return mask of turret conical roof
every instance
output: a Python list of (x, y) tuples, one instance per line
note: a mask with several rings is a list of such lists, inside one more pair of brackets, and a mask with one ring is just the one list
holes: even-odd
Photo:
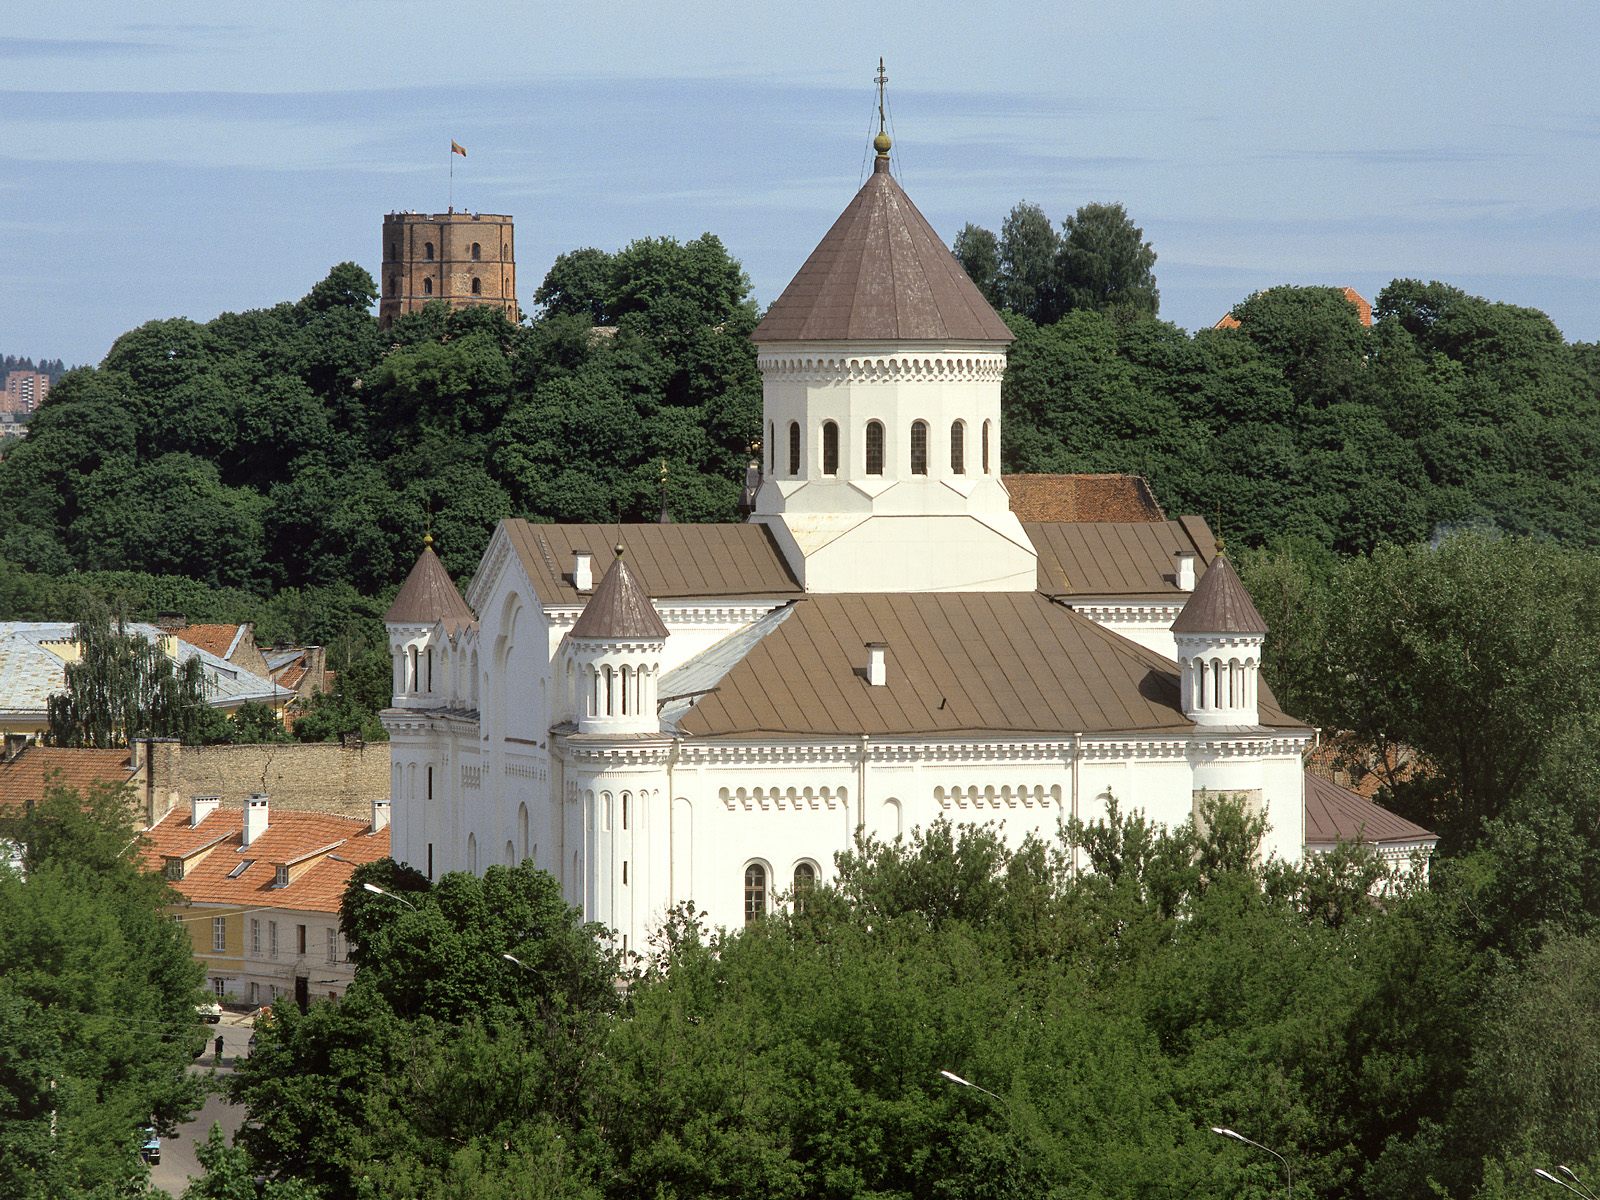
[(577, 619), (570, 633), (571, 637), (624, 641), (660, 641), (668, 637), (668, 631), (645, 590), (629, 570), (623, 558), (624, 548), (618, 544), (615, 559)]
[(800, 341), (851, 341), (1010, 342), (1013, 335), (890, 173), (887, 153), (878, 156), (871, 175), (751, 335), (756, 343)]
[(1173, 633), (1206, 634), (1265, 634), (1268, 628), (1226, 555), (1218, 553), (1171, 627)]
[(384, 618), (387, 624), (431, 625), (441, 619), (451, 633), (477, 619), (453, 583), (439, 558), (432, 548), (432, 540), (429, 536), (420, 555)]

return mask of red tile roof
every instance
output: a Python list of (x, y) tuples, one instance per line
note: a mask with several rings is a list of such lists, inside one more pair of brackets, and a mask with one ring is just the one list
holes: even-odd
[[(390, 838), (388, 827), (373, 835), (362, 820), (305, 812), (269, 813), (269, 827), (248, 847), (242, 846), (242, 810), (216, 809), (197, 827), (190, 826), (190, 810), (179, 807), (149, 831), (143, 857), (150, 869), (160, 871), (167, 857), (187, 857), (212, 844), (212, 849), (199, 861), (188, 864), (184, 878), (172, 884), (190, 902), (336, 913), (354, 866), (389, 856)], [(274, 887), (277, 866), (296, 863), (327, 850), (299, 872), (293, 870), (287, 887)], [(244, 861), (250, 864), (235, 878), (228, 875)]]
[(173, 634), (180, 639), (220, 658), (227, 659), (228, 653), (238, 636), (241, 626), (236, 624), (197, 624), (174, 629)]
[(84, 791), (96, 783), (122, 784), (131, 781), (135, 775), (127, 749), (77, 749), (30, 746), (9, 763), (0, 764), (0, 809), (20, 807), (28, 802), (41, 800), (48, 788), (59, 786)]
[(1126, 474), (1019, 474), (1002, 476), (1002, 482), (1010, 494), (1010, 510), (1023, 522), (1161, 522), (1165, 516), (1145, 480), (1141, 476)]

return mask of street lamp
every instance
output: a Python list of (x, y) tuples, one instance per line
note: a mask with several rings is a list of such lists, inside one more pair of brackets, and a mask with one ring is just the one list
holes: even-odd
[(1280, 1153), (1229, 1128), (1217, 1127), (1210, 1127), (1211, 1131), (1216, 1134), (1233, 1139), (1270, 1154), (1282, 1163), (1286, 1172), (1287, 1180), (1287, 1194), (1291, 1200), (1293, 1195), (1292, 1170), (1288, 1160)]
[(504, 952), (499, 956), (506, 961), (513, 964), (522, 969), (531, 973), (533, 969), (512, 954)]
[(938, 1074), (947, 1080), (959, 1086), (970, 1088), (982, 1093), (994, 1099), (1010, 1110), (1009, 1102), (997, 1094), (946, 1069), (940, 1069)]
[(1534, 1168), (1535, 1176), (1558, 1185), (1575, 1194), (1584, 1200), (1594, 1200), (1592, 1194), (1586, 1190), (1571, 1169), (1563, 1165), (1558, 1166), (1557, 1170), (1571, 1179), (1571, 1184), (1541, 1168)]
[(417, 911), (415, 906), (401, 896), (369, 882), (362, 885), (365, 891), (373, 894), (387, 897), (396, 900), (412, 910)]

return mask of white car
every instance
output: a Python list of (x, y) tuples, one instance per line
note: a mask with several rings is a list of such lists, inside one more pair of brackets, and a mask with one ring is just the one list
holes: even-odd
[(197, 1016), (204, 1022), (212, 1024), (220, 1023), (223, 1011), (221, 1005), (213, 1001), (197, 1004), (196, 1009)]

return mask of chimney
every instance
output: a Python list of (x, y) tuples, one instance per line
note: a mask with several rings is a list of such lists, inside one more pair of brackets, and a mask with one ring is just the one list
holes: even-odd
[(252, 793), (249, 798), (245, 808), (242, 845), (246, 847), (268, 829), (269, 804), (269, 796), (262, 793)]
[(887, 643), (875, 642), (866, 644), (868, 658), (866, 672), (867, 683), (872, 686), (885, 686), (887, 682)]
[(186, 628), (187, 624), (185, 614), (180, 611), (159, 611), (154, 622), (156, 627), (164, 632), (173, 632), (180, 629)]
[(191, 806), (191, 827), (198, 827), (213, 812), (220, 806), (220, 797), (215, 795), (197, 796), (192, 797)]
[(577, 551), (574, 555), (573, 580), (575, 589), (580, 592), (588, 592), (593, 590), (593, 556), (587, 551)]
[(386, 798), (379, 799), (375, 798), (372, 802), (371, 832), (375, 833), (389, 826), (392, 806), (390, 799)]
[(4, 747), (3, 762), (10, 763), (16, 759), (28, 745), (28, 738), (26, 734), (16, 733), (6, 733), (4, 741)]
[(1195, 568), (1196, 554), (1193, 550), (1177, 550), (1174, 556), (1176, 565), (1175, 570), (1175, 581), (1177, 589), (1187, 592), (1192, 592), (1196, 584)]

